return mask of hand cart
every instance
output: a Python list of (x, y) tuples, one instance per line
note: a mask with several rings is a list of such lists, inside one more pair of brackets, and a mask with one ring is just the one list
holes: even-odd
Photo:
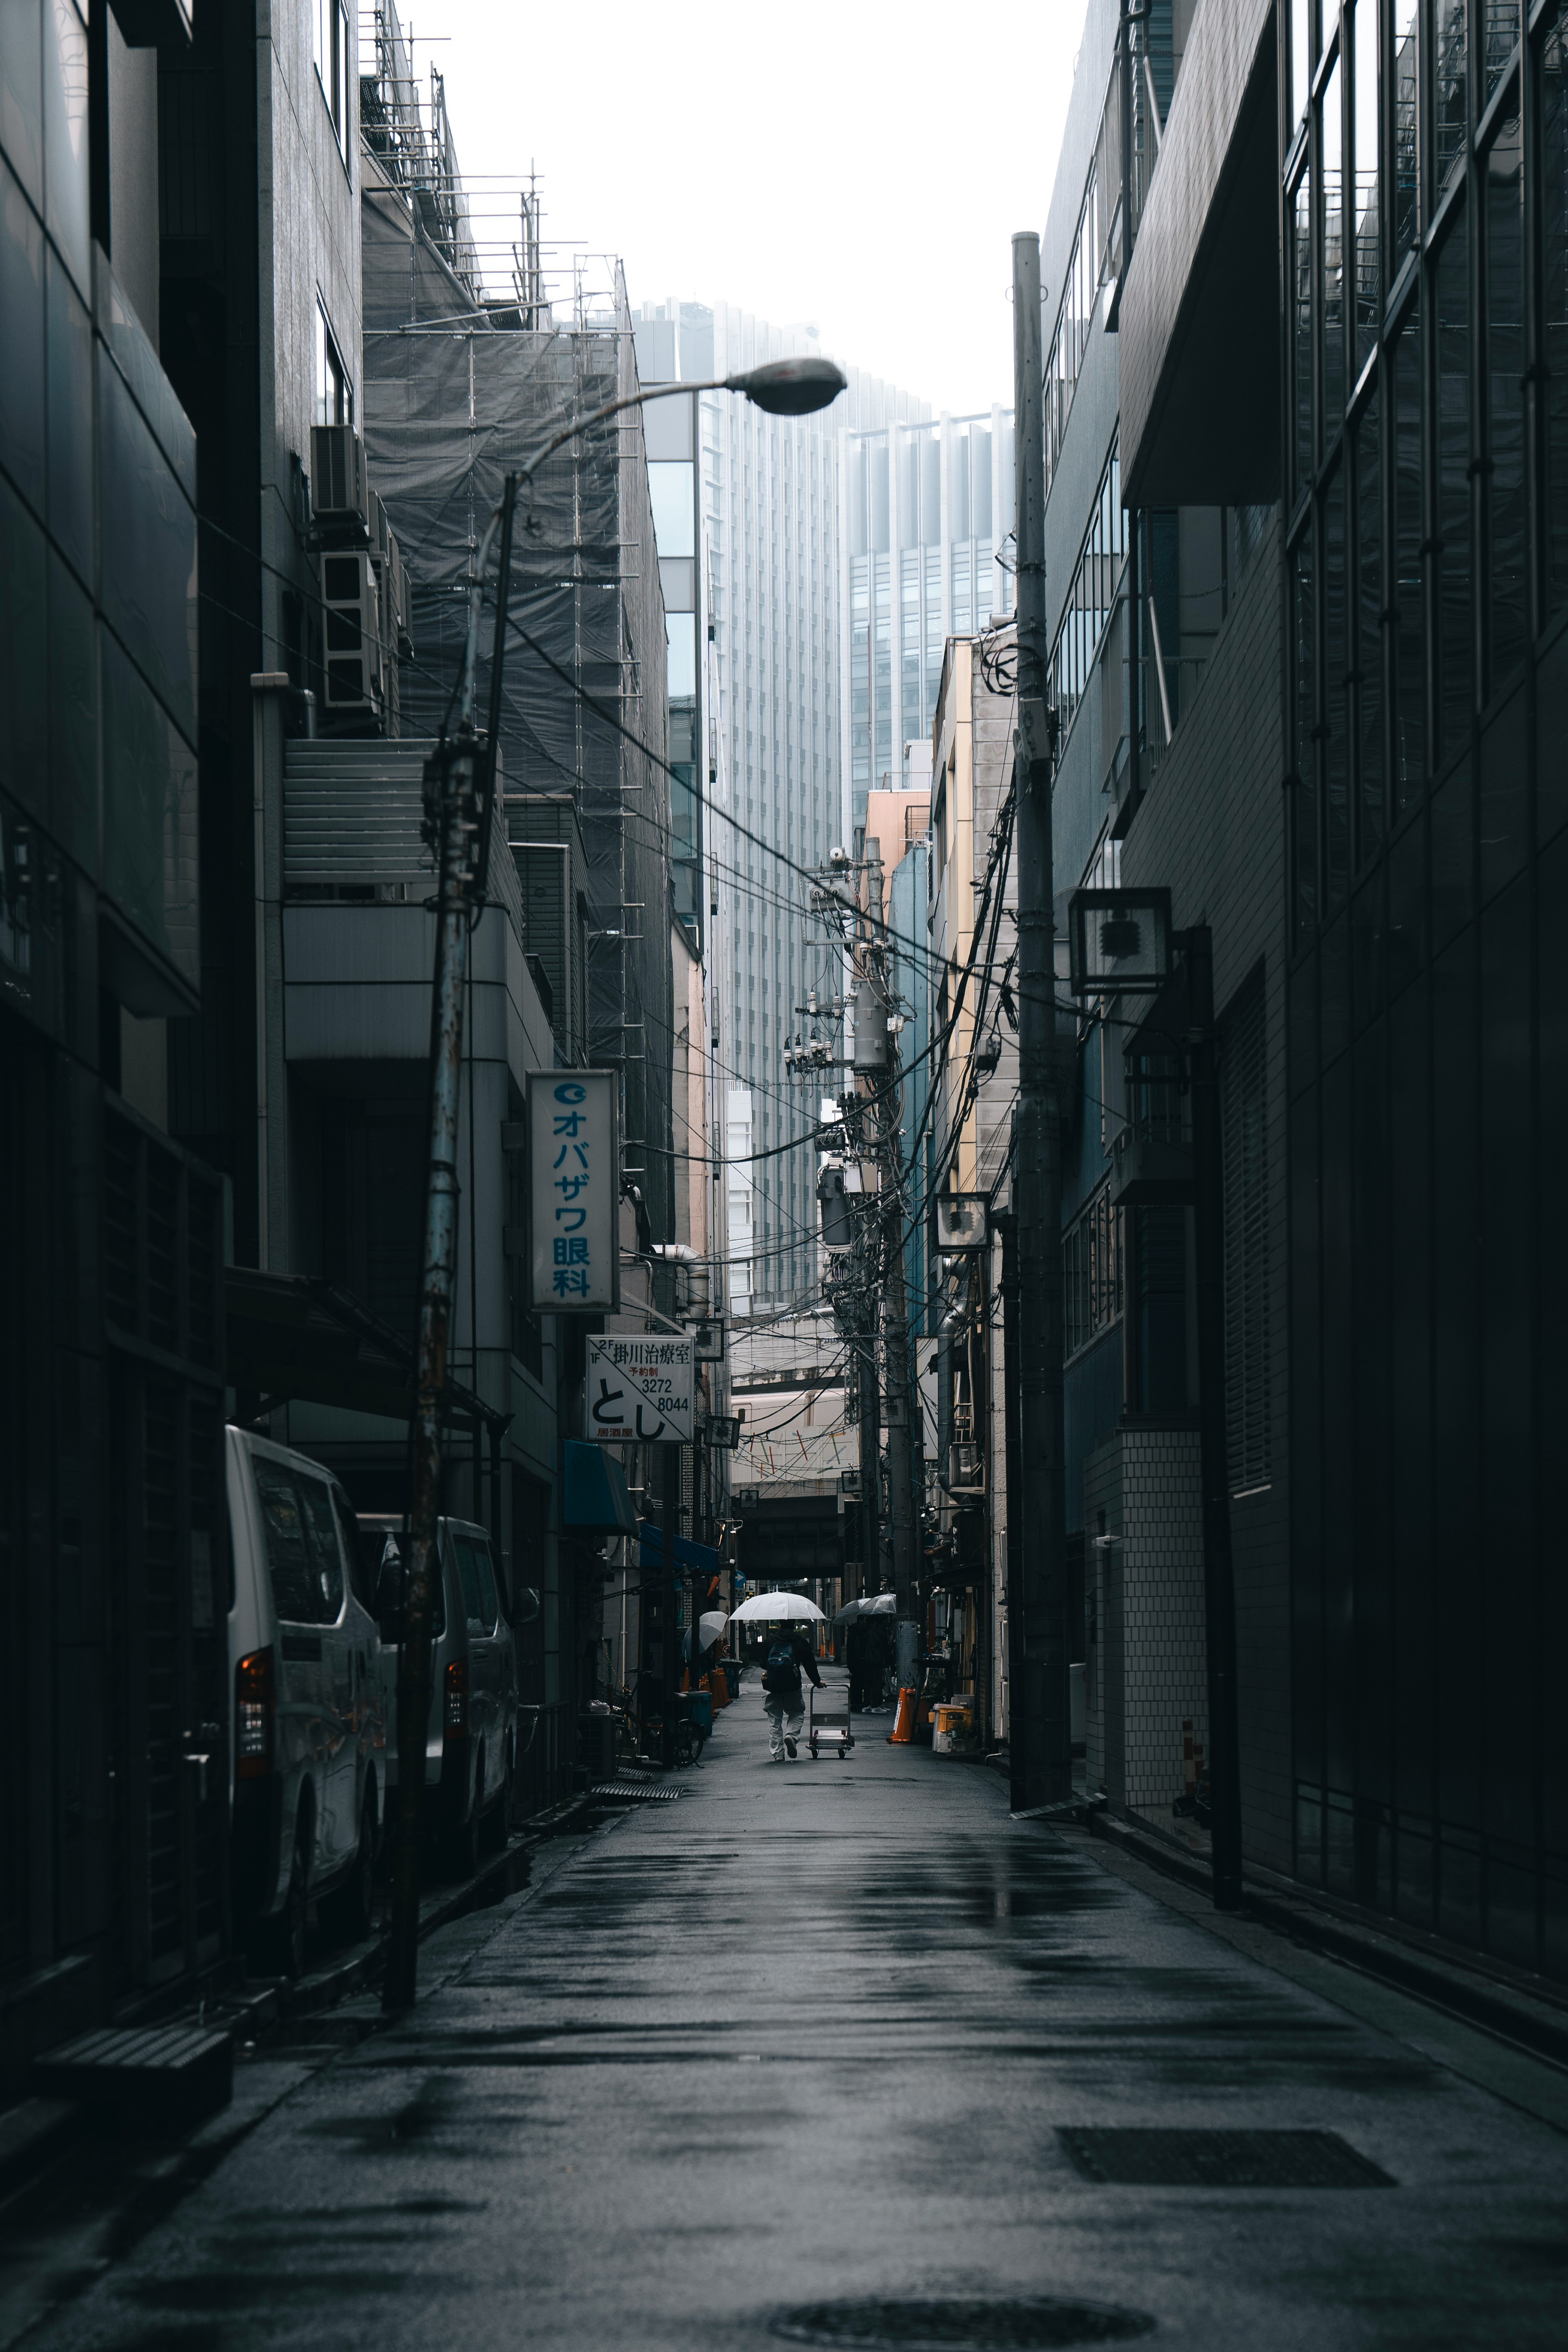
[(854, 1747), (847, 1690), (838, 1687), (831, 1691), (811, 1686), (810, 1696), (810, 1711), (807, 1731), (809, 1749), (814, 1761), (823, 1753), (831, 1753), (842, 1760)]

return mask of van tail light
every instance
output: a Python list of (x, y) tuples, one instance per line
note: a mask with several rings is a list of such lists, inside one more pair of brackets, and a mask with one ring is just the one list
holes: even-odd
[(237, 1780), (258, 1779), (272, 1773), (274, 1763), (277, 1691), (274, 1649), (269, 1645), (241, 1658), (235, 1668), (235, 1771)]
[(444, 1738), (449, 1740), (466, 1738), (469, 1727), (468, 1713), (469, 1702), (468, 1670), (466, 1659), (454, 1659), (447, 1664), (444, 1672)]

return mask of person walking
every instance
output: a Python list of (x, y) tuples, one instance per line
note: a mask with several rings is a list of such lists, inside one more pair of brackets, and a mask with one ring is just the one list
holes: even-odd
[(770, 1731), (770, 1761), (796, 1759), (798, 1739), (802, 1732), (805, 1703), (801, 1681), (802, 1668), (816, 1688), (823, 1687), (810, 1644), (803, 1633), (791, 1631), (788, 1622), (770, 1625), (762, 1681)]

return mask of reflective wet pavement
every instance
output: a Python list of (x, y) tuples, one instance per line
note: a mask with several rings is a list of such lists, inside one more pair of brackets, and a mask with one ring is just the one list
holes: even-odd
[[(206, 2158), (166, 2215), (92, 2250), (29, 2345), (214, 2351), (258, 2346), (761, 2347), (779, 2310), (831, 2297), (1076, 2297), (1144, 2313), (1170, 2347), (1563, 2347), (1568, 2340), (1568, 2137), (1564, 2078), (1383, 1990), (1246, 1926), (1218, 1936), (1194, 1904), (1131, 1882), (1085, 1840), (1009, 1821), (998, 1775), (884, 1745), (887, 1718), (869, 1718), (852, 1760), (771, 1766), (758, 1695), (732, 1707), (679, 1804), (648, 1806), (583, 1838), (540, 1885), (435, 1937), (423, 1958), (428, 1993), (406, 2024), (331, 2055), (272, 2053), (241, 2068), (235, 2113), (208, 2128)], [(1333, 2189), (1119, 2186), (1085, 2176), (1059, 2133), (1116, 2126), (1331, 2131), (1395, 2183)]]

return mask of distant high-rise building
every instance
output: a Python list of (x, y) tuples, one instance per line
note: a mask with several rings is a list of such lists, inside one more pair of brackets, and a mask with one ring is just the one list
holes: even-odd
[[(837, 961), (824, 944), (812, 945), (804, 878), (844, 836), (844, 787), (841, 771), (841, 456), (847, 436), (922, 425), (925, 404), (852, 368), (847, 393), (825, 413), (792, 420), (768, 415), (731, 393), (699, 396), (695, 465), (701, 527), (696, 550), (698, 678), (706, 682), (706, 791), (701, 825), (707, 867), (708, 934), (718, 982), (718, 1066), (729, 1087), (749, 1093), (749, 1150), (764, 1153), (812, 1123), (820, 1106), (792, 1092), (781, 1060), (786, 1037), (808, 1024), (796, 1011), (814, 986), (824, 1000), (841, 984)], [(731, 1241), (730, 1306), (739, 1315), (799, 1301), (816, 1283), (816, 1156), (805, 1150), (754, 1161), (749, 1171), (750, 1256)], [(734, 308), (670, 301), (633, 312), (641, 380), (700, 382), (820, 346), (812, 328), (775, 329)], [(678, 657), (677, 625), (672, 620), (672, 664)], [(744, 1124), (731, 1097), (730, 1128)]]
[(983, 415), (915, 421), (900, 417), (871, 429), (850, 429), (841, 443), (840, 522), (840, 766), (844, 793), (842, 826), (851, 837), (864, 824), (868, 793), (901, 785), (905, 743), (930, 741), (946, 637), (980, 632), (1013, 610), (1014, 594), (1009, 550), (1014, 498), (1012, 413), (994, 407)]

